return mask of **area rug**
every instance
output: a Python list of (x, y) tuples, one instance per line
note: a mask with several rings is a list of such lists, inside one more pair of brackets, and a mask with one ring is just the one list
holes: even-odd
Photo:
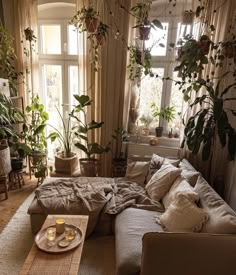
[[(30, 218), (27, 212), (29, 206), (34, 196), (34, 191), (24, 202), (17, 211), (0, 235), (0, 242), (1, 246), (0, 251), (0, 275), (18, 275), (34, 241), (34, 235), (31, 233)], [(79, 275), (111, 275), (115, 274), (115, 251), (114, 236), (107, 236), (87, 240), (85, 243), (81, 262)]]

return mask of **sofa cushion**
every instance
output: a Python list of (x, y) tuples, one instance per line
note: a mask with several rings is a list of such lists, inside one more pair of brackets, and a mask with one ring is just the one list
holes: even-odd
[(197, 207), (197, 205), (190, 200), (188, 198), (186, 193), (180, 193), (176, 195), (175, 200), (169, 207), (164, 214), (157, 218), (157, 222), (161, 224), (165, 230), (172, 232), (199, 232), (202, 228), (203, 224), (207, 221), (208, 217), (207, 211), (201, 208)]
[(125, 178), (130, 181), (133, 182), (134, 182), (142, 186), (146, 185), (145, 184), (147, 174), (149, 166), (149, 162), (141, 161), (129, 161), (126, 172)]
[(171, 164), (167, 162), (163, 164), (161, 168), (154, 174), (148, 183), (145, 187), (146, 190), (151, 199), (158, 201), (160, 201), (165, 195), (168, 191), (175, 180), (180, 174), (182, 170), (175, 167)]
[(117, 215), (115, 222), (115, 229), (116, 251), (116, 275), (122, 275), (139, 274), (141, 264), (142, 244), (142, 238), (145, 233), (150, 232), (156, 232), (158, 231), (163, 232), (162, 227), (155, 222), (155, 216), (160, 214), (158, 212), (132, 208), (128, 208), (124, 210), (124, 211)]
[(165, 160), (168, 160), (168, 162), (177, 167), (180, 161), (179, 159), (175, 159), (165, 158), (160, 156), (156, 154), (153, 154), (150, 162), (149, 169), (146, 182), (148, 183), (151, 178), (161, 167)]
[(183, 169), (181, 173), (181, 174), (189, 183), (193, 188), (196, 184), (198, 178), (200, 174), (199, 172), (195, 171), (194, 171)]
[(200, 202), (202, 207), (208, 212), (209, 218), (207, 222), (203, 227), (202, 232), (210, 233), (227, 234), (236, 234), (236, 214), (228, 205), (213, 189), (206, 181), (203, 177), (199, 176), (198, 180), (194, 189), (200, 196)]
[(180, 193), (184, 193), (190, 201), (195, 202), (199, 201), (199, 197), (198, 193), (195, 192), (193, 188), (186, 179), (181, 176), (179, 176), (174, 182), (170, 189), (163, 198), (162, 202), (166, 210), (175, 200), (176, 196), (176, 195)]

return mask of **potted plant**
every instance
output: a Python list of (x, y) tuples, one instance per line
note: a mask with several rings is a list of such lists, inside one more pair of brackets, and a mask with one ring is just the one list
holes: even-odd
[(18, 136), (17, 138), (16, 135), (13, 139), (13, 140), (10, 145), (11, 157), (11, 164), (12, 170), (22, 170), (23, 168), (24, 160), (29, 154), (30, 156), (31, 151), (30, 147), (25, 143), (20, 141), (20, 137)]
[(72, 151), (73, 140), (74, 136), (74, 132), (72, 128), (71, 121), (71, 116), (68, 117), (67, 122), (64, 120), (60, 112), (57, 107), (57, 111), (61, 120), (62, 128), (62, 132), (61, 130), (56, 128), (52, 125), (48, 125), (53, 128), (53, 131), (51, 131), (47, 138), (48, 138), (53, 142), (57, 140), (58, 140), (60, 144), (62, 149), (55, 157), (55, 171), (59, 173), (68, 174), (66, 175), (71, 175), (77, 171), (78, 167), (78, 158), (76, 153)]
[[(167, 121), (168, 123), (172, 121), (175, 117), (175, 106), (167, 106), (159, 110), (159, 109), (155, 102), (151, 103), (152, 115), (154, 119), (158, 117), (163, 119)], [(155, 128), (156, 133), (156, 137), (162, 137), (163, 127), (159, 126)], [(160, 124), (160, 120), (159, 118), (159, 122)]]
[[(187, 143), (188, 148), (193, 154), (197, 154), (201, 147), (202, 151), (202, 159), (205, 161), (211, 158), (214, 146), (218, 138), (222, 147), (227, 146), (228, 153), (230, 160), (234, 160), (236, 151), (236, 130), (232, 127), (228, 118), (228, 111), (234, 116), (236, 116), (236, 110), (232, 108), (227, 108), (226, 106), (228, 102), (236, 100), (236, 97), (227, 97), (230, 90), (236, 87), (236, 82), (230, 83), (223, 90), (221, 80), (217, 81), (216, 85), (213, 84), (204, 80), (193, 82), (193, 86), (198, 86), (198, 90), (202, 87), (206, 93), (196, 98), (190, 106), (192, 108), (198, 105), (202, 106), (200, 110), (189, 118), (185, 126), (183, 143), (182, 141), (182, 147)], [(209, 103), (206, 105), (203, 103)]]
[(29, 157), (31, 162), (32, 166), (37, 166), (37, 164), (46, 158), (47, 152), (47, 144), (45, 130), (46, 125), (48, 118), (48, 113), (44, 109), (44, 105), (41, 103), (38, 95), (31, 97), (31, 104), (26, 107), (25, 109), (27, 121), (23, 126), (23, 130), (21, 135), (26, 141), (31, 150)]
[(199, 42), (199, 46), (201, 49), (204, 55), (207, 55), (209, 53), (210, 47), (210, 46), (212, 43), (209, 37), (210, 36), (204, 35), (203, 34), (200, 38)]
[(109, 26), (100, 21), (95, 33), (96, 40), (98, 45), (103, 45), (105, 41), (108, 34)]
[(147, 115), (143, 114), (139, 119), (139, 120), (142, 124), (143, 125), (142, 132), (145, 135), (149, 135), (149, 129), (150, 125), (153, 120), (153, 118), (149, 115)]
[[(73, 109), (70, 115), (77, 120), (78, 125), (74, 127), (75, 131), (76, 140), (75, 142), (75, 146), (80, 149), (86, 154), (86, 158), (82, 158), (79, 160), (80, 164), (81, 174), (83, 176), (96, 176), (100, 174), (100, 160), (96, 159), (95, 155), (104, 153), (109, 151), (111, 149), (107, 146), (103, 146), (95, 142), (90, 141), (91, 132), (97, 129), (101, 128), (104, 122), (97, 122), (93, 120), (89, 123), (88, 120), (86, 110), (87, 107), (91, 106), (92, 102), (89, 96), (85, 95), (74, 95), (74, 97), (78, 103)], [(82, 118), (81, 116), (82, 113)]]
[(69, 22), (72, 24), (80, 31), (78, 32), (82, 32), (86, 31), (90, 33), (94, 33), (96, 30), (98, 26), (99, 21), (98, 18), (98, 14), (96, 10), (92, 7), (91, 6), (87, 7), (83, 7), (82, 9), (78, 10), (75, 16), (73, 16), (72, 20)]
[(181, 19), (181, 23), (185, 25), (191, 25), (193, 22), (194, 16), (194, 12), (191, 10), (187, 10), (183, 11)]
[[(115, 177), (122, 177), (125, 175), (127, 166), (127, 159), (122, 151), (122, 145), (124, 142), (128, 142), (128, 138), (127, 131), (121, 128), (116, 128), (118, 129), (115, 129), (112, 135), (113, 142), (112, 145), (112, 176)], [(114, 149), (115, 147), (115, 151)]]
[(151, 28), (155, 28), (154, 29), (158, 28), (163, 29), (163, 27), (161, 23), (158, 19), (155, 19), (151, 21), (149, 18), (149, 12), (151, 7), (152, 1), (150, 1), (148, 0), (148, 1), (135, 4), (131, 9), (131, 13), (137, 20), (137, 25), (134, 26), (134, 28), (138, 28), (139, 30), (139, 39), (142, 40), (148, 40), (149, 38)]

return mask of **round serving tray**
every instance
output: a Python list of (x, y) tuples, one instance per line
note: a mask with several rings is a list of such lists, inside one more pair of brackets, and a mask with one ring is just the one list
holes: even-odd
[[(36, 236), (35, 238), (35, 242), (37, 246), (39, 249), (49, 253), (60, 253), (65, 252), (71, 250), (75, 248), (81, 243), (83, 235), (81, 230), (77, 227), (73, 225), (67, 224), (65, 226), (75, 230), (76, 234), (75, 238), (73, 241), (72, 240), (68, 246), (64, 247), (59, 246), (59, 242), (63, 240), (65, 237), (65, 233), (59, 234), (56, 235), (55, 243), (53, 246), (49, 246), (48, 243), (48, 241), (46, 235), (47, 228), (44, 229), (39, 231)], [(56, 227), (56, 225), (52, 225), (48, 227)]]

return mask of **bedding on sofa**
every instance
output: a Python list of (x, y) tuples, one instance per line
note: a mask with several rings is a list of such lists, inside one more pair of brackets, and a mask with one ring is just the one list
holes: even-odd
[(31, 214), (37, 213), (37, 208), (39, 205), (41, 211), (45, 214), (80, 214), (89, 215), (89, 222), (87, 231), (87, 235), (91, 234), (95, 227), (100, 216), (100, 213), (113, 215), (119, 213), (127, 207), (133, 207), (157, 211), (163, 211), (163, 207), (161, 203), (154, 201), (147, 196), (144, 189), (135, 183), (131, 183), (120, 179), (116, 180), (111, 178), (92, 178), (78, 177), (80, 178), (66, 179), (54, 179), (40, 186), (35, 192), (35, 198), (36, 202), (34, 202), (27, 212)]

